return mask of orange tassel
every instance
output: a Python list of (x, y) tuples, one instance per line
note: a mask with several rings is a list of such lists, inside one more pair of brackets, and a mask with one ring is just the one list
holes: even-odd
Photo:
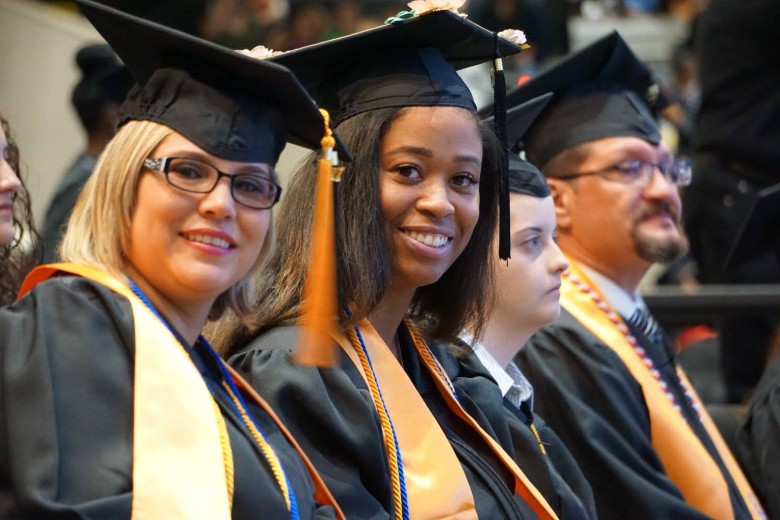
[(298, 346), (294, 355), (294, 362), (301, 364), (319, 366), (332, 366), (336, 364), (337, 345), (333, 338), (337, 331), (336, 257), (335, 235), (334, 182), (338, 182), (343, 169), (338, 167), (335, 151), (335, 139), (332, 134), (327, 111), (321, 109), (325, 122), (325, 135), (322, 140), (322, 155), (318, 162), (318, 175), (315, 198), (312, 231), (311, 256), (304, 288), (302, 306), (302, 328)]

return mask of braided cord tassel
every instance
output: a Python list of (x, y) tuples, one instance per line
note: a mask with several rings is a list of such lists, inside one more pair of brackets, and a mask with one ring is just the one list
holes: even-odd
[(239, 413), (243, 421), (254, 439), (257, 443), (270, 466), (272, 473), (283, 494), (287, 507), (291, 514), (291, 518), (298, 519), (297, 506), (293, 493), (281, 464), (273, 449), (268, 443), (250, 418), (241, 402), (228, 384), (224, 380), (222, 383), (224, 389), (230, 397)]

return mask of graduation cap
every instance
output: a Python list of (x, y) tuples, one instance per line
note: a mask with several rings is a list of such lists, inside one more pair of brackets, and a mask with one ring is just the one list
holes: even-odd
[(454, 106), (477, 110), (472, 95), (456, 70), (493, 60), (497, 52), (503, 57), (521, 52), (520, 47), (451, 11), (444, 10), (428, 13), (335, 39), (282, 53), (269, 59), (291, 69), (321, 106), (329, 111), (335, 125), (357, 114), (382, 108), (417, 106)]
[(89, 0), (76, 0), (80, 9), (119, 56), (137, 82), (120, 109), (120, 126), (131, 120), (151, 120), (169, 126), (208, 152), (225, 159), (248, 162), (276, 163), (286, 140), (318, 150), (325, 131), (324, 119), (315, 103), (292, 73), (280, 65), (248, 56), (176, 30), (128, 14)]
[(612, 32), (564, 60), (549, 70), (507, 93), (507, 106), (513, 106), (551, 91), (555, 97), (527, 132), (525, 143), (528, 160), (542, 167), (560, 152), (581, 144), (606, 137), (619, 136), (637, 137), (656, 145), (662, 139), (654, 119), (657, 112), (667, 105), (651, 72), (636, 56), (617, 32)]
[(779, 264), (780, 262), (780, 183), (779, 183), (759, 191), (755, 201), (743, 222), (734, 244), (731, 249), (724, 265), (724, 269), (731, 269), (767, 252), (774, 252)]
[[(507, 135), (509, 146), (507, 153), (508, 157), (508, 189), (510, 193), (520, 193), (540, 198), (548, 196), (551, 192), (543, 175), (537, 167), (525, 159), (522, 149), (523, 136), (552, 98), (553, 93), (548, 93), (532, 99), (508, 110), (506, 115)], [(494, 116), (490, 116), (487, 120), (491, 120)]]

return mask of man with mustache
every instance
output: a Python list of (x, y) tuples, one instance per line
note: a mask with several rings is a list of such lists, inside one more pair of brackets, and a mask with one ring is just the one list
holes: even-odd
[(559, 245), (571, 264), (561, 279), (561, 317), (532, 336), (516, 360), (540, 397), (535, 407), (565, 443), (593, 488), (598, 514), (601, 519), (705, 519), (736, 519), (763, 518), (763, 512), (748, 483), (675, 359), (673, 345), (650, 316), (637, 289), (640, 281), (654, 262), (669, 262), (686, 251), (687, 241), (681, 227), (681, 202), (677, 187), (690, 181), (689, 167), (673, 159), (655, 124), (654, 115), (665, 103), (648, 69), (635, 56), (616, 32), (599, 40), (508, 95), (509, 106), (551, 90), (555, 97), (525, 135), (526, 157), (543, 171), (551, 189), (555, 206)]

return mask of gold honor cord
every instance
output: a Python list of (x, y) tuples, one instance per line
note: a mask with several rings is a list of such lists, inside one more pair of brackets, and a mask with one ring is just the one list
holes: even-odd
[(533, 434), (536, 439), (542, 453), (542, 454), (546, 456), (547, 454), (544, 444), (540, 436), (536, 427), (533, 423), (530, 423), (530, 428)]
[[(235, 472), (232, 451), (226, 425), (224, 420), (219, 421), (220, 432), (220, 445), (222, 450), (228, 496), (228, 501), (231, 512), (233, 502), (235, 483)], [(212, 400), (214, 409), (215, 415), (222, 418), (222, 413), (216, 400)]]
[[(334, 338), (360, 374), (372, 395), (374, 407), (379, 417), (383, 407), (387, 417), (382, 433), (388, 461), (388, 476), (396, 470), (389, 467), (394, 451), (397, 459), (398, 485), (395, 489), (395, 498), (400, 498), (402, 510), (409, 518), (446, 518), (452, 520), (472, 520), (477, 517), (472, 492), (462, 466), (444, 432), (403, 368), (371, 323), (365, 319), (359, 321), (352, 334), (347, 332)], [(362, 362), (358, 353), (362, 349), (366, 357)], [(396, 509), (391, 515), (395, 519), (399, 515)], [(406, 503), (408, 513), (402, 509)], [(370, 376), (375, 383), (369, 383)], [(395, 447), (389, 444), (395, 440)]]
[(315, 490), (314, 499), (320, 504), (329, 506), (333, 508), (337, 520), (346, 520), (342, 510), (335, 500), (311, 461), (292, 435), (287, 429), (271, 407), (254, 389), (251, 385), (244, 380), (231, 366), (227, 365), (225, 367), (233, 379), (236, 386), (242, 394), (256, 404), (272, 419), (286, 439), (300, 456), (313, 482)]
[(223, 381), (222, 386), (233, 402), (236, 410), (238, 410), (243, 422), (250, 432), (253, 438), (260, 448), (270, 467), (285, 500), (288, 511), (291, 509), (290, 492), (285, 474), (280, 462), (273, 449), (267, 442), (255, 426), (253, 421), (247, 415), (246, 411), (238, 398), (227, 383)]
[(350, 342), (360, 361), (375, 408), (379, 416), (389, 465), (394, 507), (394, 519), (403, 520), (403, 501), (402, 496), (404, 492), (401, 485), (400, 468), (399, 464), (400, 454), (397, 449), (396, 440), (387, 410), (382, 400), (374, 372), (354, 328), (350, 327), (347, 333)]

